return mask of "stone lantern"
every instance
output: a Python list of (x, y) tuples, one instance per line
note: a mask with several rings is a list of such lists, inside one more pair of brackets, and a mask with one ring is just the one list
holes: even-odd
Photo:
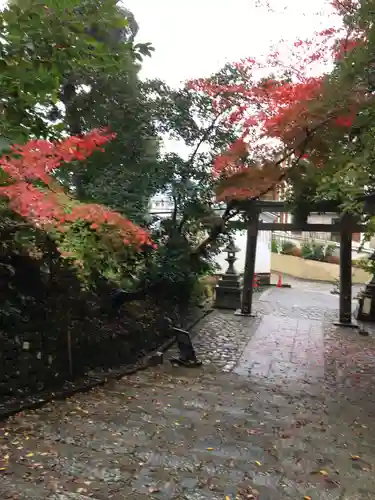
[(232, 241), (228, 244), (228, 245), (224, 251), (228, 254), (227, 255), (226, 261), (227, 261), (229, 265), (227, 270), (225, 274), (228, 275), (233, 275), (237, 276), (237, 274), (234, 268), (234, 262), (237, 260), (236, 255), (240, 250), (236, 247)]
[(225, 250), (227, 254), (228, 269), (222, 276), (216, 287), (216, 294), (214, 306), (215, 308), (237, 310), (241, 304), (241, 297), (242, 289), (239, 275), (235, 272), (234, 264), (237, 259), (235, 254), (240, 251), (231, 241)]
[[(370, 281), (366, 285), (364, 291), (360, 294), (359, 299), (359, 304), (357, 314), (357, 320), (364, 322), (375, 322), (375, 273)], [(375, 261), (375, 250), (369, 258), (369, 260)]]

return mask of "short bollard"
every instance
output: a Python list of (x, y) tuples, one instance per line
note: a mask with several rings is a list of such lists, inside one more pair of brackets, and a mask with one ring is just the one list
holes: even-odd
[(177, 345), (179, 352), (179, 357), (175, 357), (170, 359), (171, 364), (180, 366), (191, 367), (191, 368), (196, 367), (202, 366), (202, 362), (197, 359), (195, 351), (189, 333), (185, 330), (173, 326), (172, 320), (168, 317), (164, 317), (165, 327), (172, 329)]
[(197, 359), (195, 351), (189, 334), (187, 331), (174, 327), (173, 328), (176, 338), (177, 346), (179, 350), (180, 354), (179, 358), (171, 358), (170, 362), (174, 365), (189, 367), (198, 367), (202, 365), (202, 362)]
[(333, 288), (330, 293), (334, 295), (339, 295), (340, 293), (340, 285), (339, 280), (336, 279), (333, 283)]

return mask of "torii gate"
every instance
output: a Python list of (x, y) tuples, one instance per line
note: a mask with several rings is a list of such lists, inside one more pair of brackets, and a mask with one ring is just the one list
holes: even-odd
[[(252, 316), (253, 282), (258, 231), (262, 230), (267, 231), (277, 230), (286, 231), (302, 231), (335, 232), (340, 234), (340, 280), (339, 319), (336, 325), (353, 328), (357, 326), (352, 320), (352, 233), (365, 232), (365, 226), (359, 223), (354, 216), (346, 213), (342, 214), (338, 223), (320, 224), (304, 222), (298, 223), (265, 223), (259, 221), (259, 214), (263, 211), (281, 213), (289, 213), (292, 207), (287, 202), (267, 200), (245, 200), (236, 202), (236, 206), (247, 215), (247, 243), (241, 307), (239, 314), (246, 316)], [(310, 212), (324, 213), (329, 212), (338, 212), (339, 203), (331, 201), (323, 201), (310, 204)], [(372, 202), (371, 195), (366, 198), (368, 214), (371, 212)]]

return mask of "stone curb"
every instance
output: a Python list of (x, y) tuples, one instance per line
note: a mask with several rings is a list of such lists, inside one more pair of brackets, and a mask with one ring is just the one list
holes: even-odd
[[(32, 395), (23, 399), (2, 404), (0, 410), (0, 422), (21, 411), (37, 409), (52, 401), (66, 399), (77, 393), (83, 393), (88, 392), (94, 388), (102, 386), (112, 380), (118, 380), (125, 376), (134, 374), (150, 367), (150, 362), (157, 352), (167, 352), (175, 342), (175, 337), (165, 342), (157, 349), (148, 354), (137, 364), (129, 365), (113, 370), (79, 379), (76, 383), (70, 382), (66, 383), (65, 387), (56, 391), (49, 390), (43, 391), (36, 395)], [(202, 310), (202, 313), (185, 328), (189, 331), (192, 330), (200, 321), (213, 312), (212, 308)]]

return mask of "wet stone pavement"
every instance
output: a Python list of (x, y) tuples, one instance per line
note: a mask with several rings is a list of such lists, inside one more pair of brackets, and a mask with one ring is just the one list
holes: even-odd
[(375, 498), (375, 439), (373, 430), (375, 413), (375, 342), (372, 335), (363, 338), (352, 330), (340, 330), (331, 326), (338, 308), (338, 298), (330, 294), (330, 286), (295, 282), (292, 289), (271, 289), (256, 299), (256, 318), (241, 318), (229, 313), (214, 312), (198, 326), (194, 342), (199, 358), (204, 361), (203, 369), (193, 370), (172, 367), (167, 363), (62, 402), (54, 402), (41, 409), (18, 415), (0, 425), (0, 499), (19, 500), (140, 500), (144, 499), (227, 500), (241, 499), (276, 500), (366, 500)]

